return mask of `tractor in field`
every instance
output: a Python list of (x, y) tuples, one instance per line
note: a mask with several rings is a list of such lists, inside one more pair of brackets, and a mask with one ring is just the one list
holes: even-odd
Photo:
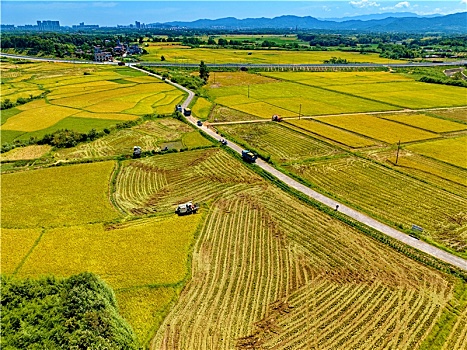
[(186, 203), (185, 203), (178, 205), (176, 211), (175, 209), (175, 213), (179, 215), (179, 216), (193, 214), (197, 213), (197, 211), (199, 208), (199, 204), (193, 204), (192, 202), (188, 202)]
[(272, 121), (275, 121), (280, 122), (284, 119), (278, 115), (273, 115), (272, 117)]
[(253, 163), (256, 161), (257, 157), (255, 154), (248, 150), (242, 150), (242, 157), (246, 162)]
[(137, 146), (134, 146), (133, 149), (133, 158), (140, 158), (141, 156), (141, 147)]

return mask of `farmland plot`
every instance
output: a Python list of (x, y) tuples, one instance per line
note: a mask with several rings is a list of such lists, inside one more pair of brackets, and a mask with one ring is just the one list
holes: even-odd
[(467, 143), (467, 136), (462, 137), (439, 140), (406, 146), (410, 150), (421, 154), (462, 168), (467, 169), (467, 153), (465, 152)]
[(150, 158), (134, 161), (125, 161), (117, 179), (114, 197), (117, 204), (124, 212), (135, 215), (172, 210), (177, 203), (181, 203), (191, 200), (206, 202), (215, 198), (222, 192), (228, 192), (242, 188), (248, 187), (250, 183), (258, 182), (258, 177), (245, 174), (242, 169), (233, 169), (228, 163), (228, 156), (223, 152), (214, 149), (207, 151), (196, 151)]
[(301, 129), (305, 130), (325, 138), (352, 148), (357, 148), (371, 146), (375, 145), (375, 140), (370, 139), (323, 123), (317, 121), (312, 119), (291, 119), (286, 121), (289, 124), (296, 126)]
[(465, 130), (467, 129), (467, 125), (453, 122), (445, 120), (438, 118), (428, 116), (424, 114), (389, 114), (385, 115), (379, 115), (379, 117), (404, 124), (405, 124), (423, 129), (437, 133), (444, 133)]
[(225, 125), (220, 127), (219, 130), (227, 133), (237, 139), (239, 139), (250, 148), (260, 151), (264, 154), (269, 155), (273, 161), (281, 163), (286, 163), (315, 158), (323, 157), (333, 155), (340, 153), (338, 150), (322, 142), (283, 126), (269, 123), (259, 124), (247, 124)]
[(51, 227), (95, 222), (115, 219), (120, 216), (111, 205), (108, 195), (108, 183), (114, 167), (114, 162), (103, 162), (99, 163), (82, 164), (57, 168), (51, 168), (1, 175), (2, 195), (2, 202), (1, 211), (3, 228), (20, 228)]
[(410, 349), (417, 346), (429, 331), (446, 303), (450, 288), (449, 283), (438, 274), (408, 260), (312, 208), (306, 207), (268, 185), (267, 191), (255, 186), (245, 191), (237, 192), (214, 201), (197, 242), (193, 258), (193, 277), (182, 293), (179, 301), (160, 328), (152, 344), (154, 348), (167, 349), (203, 348), (228, 349), (245, 349), (254, 347), (299, 349), (318, 348), (387, 348)]
[[(36, 63), (38, 64), (13, 65), (9, 68), (19, 76), (8, 75), (2, 80), (5, 87), (4, 91), (15, 102), (14, 96), (25, 97), (36, 96), (36, 90), (43, 94), (47, 89), (47, 99), (36, 100), (16, 107), (17, 113), (8, 113), (2, 120), (2, 138), (4, 142), (11, 142), (17, 139), (28, 139), (32, 137), (42, 138), (46, 133), (52, 133), (60, 129), (67, 129), (87, 133), (93, 128), (99, 130), (115, 125), (120, 120), (134, 120), (145, 114), (171, 114), (174, 109), (174, 105), (182, 100), (184, 94), (171, 85), (162, 82), (153, 78), (148, 78), (145, 74), (128, 68), (106, 66), (61, 64)], [(27, 96), (21, 96), (17, 94), (27, 94)], [(77, 121), (76, 117), (83, 118)], [(19, 82), (20, 77), (25, 78)]]
[(379, 219), (410, 228), (413, 223), (424, 228), (423, 236), (428, 239), (450, 248), (464, 256), (467, 252), (467, 237), (465, 233), (465, 224), (463, 220), (449, 228), (447, 227), (452, 218), (466, 216), (467, 199), (446, 192), (407, 176), (393, 171), (375, 163), (354, 157), (348, 157), (327, 161), (317, 162), (313, 164), (299, 164), (288, 166), (289, 170), (312, 183), (322, 190), (332, 194), (339, 199)]
[(395, 107), (382, 103), (318, 88), (290, 82), (274, 82), (264, 84), (228, 86), (223, 88), (213, 88), (208, 90), (208, 94), (214, 102), (263, 118), (270, 118), (272, 114), (279, 114), (285, 117), (298, 116), (301, 109), (301, 115), (317, 115), (373, 111), (383, 111), (395, 109)]
[[(148, 121), (128, 129), (124, 129), (114, 132), (109, 135), (87, 143), (84, 143), (72, 148), (57, 150), (54, 154), (54, 159), (63, 159), (67, 160), (120, 155), (131, 155), (133, 150), (134, 145), (139, 145), (145, 151), (160, 151), (164, 143), (181, 141), (185, 135), (193, 132), (192, 128), (182, 122), (172, 118), (156, 118), (158, 119)], [(213, 144), (198, 133), (200, 132), (194, 131), (200, 136), (198, 137), (192, 135), (186, 147), (190, 147), (208, 146)]]
[(316, 118), (321, 122), (342, 128), (349, 131), (385, 142), (394, 144), (400, 140), (402, 143), (440, 137), (437, 134), (378, 118), (370, 115), (363, 115), (332, 116)]

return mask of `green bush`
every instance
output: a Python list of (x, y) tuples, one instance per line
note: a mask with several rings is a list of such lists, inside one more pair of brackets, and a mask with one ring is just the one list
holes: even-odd
[(29, 279), (21, 280), (2, 276), (1, 281), (2, 288), (1, 299), (2, 310), (1, 317), (2, 337), (1, 348), (68, 349), (137, 349), (136, 338), (131, 328), (119, 315), (114, 293), (105, 283), (96, 276), (90, 273), (83, 273), (66, 279), (59, 279), (52, 277), (47, 277), (36, 280)]

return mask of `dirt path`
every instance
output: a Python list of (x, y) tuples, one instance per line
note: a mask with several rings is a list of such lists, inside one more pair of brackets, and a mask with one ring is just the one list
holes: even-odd
[[(258, 159), (255, 164), (289, 186), (314, 199), (334, 209), (338, 206), (340, 212), (366, 225), (379, 231), (410, 246), (464, 270), (467, 270), (467, 261), (422, 241), (416, 239), (374, 219), (335, 200), (327, 197), (303, 185), (277, 170), (263, 160)], [(219, 141), (222, 137), (206, 125), (196, 126), (197, 119), (191, 116), (186, 119), (195, 126), (210, 136)], [(193, 92), (175, 83), (167, 81), (167, 82), (188, 93), (188, 97), (182, 105), (185, 108), (190, 104), (194, 96)], [(236, 144), (229, 141), (227, 146), (241, 155), (242, 148)], [(144, 72), (149, 75), (161, 79), (163, 78), (153, 73), (149, 73), (134, 66), (130, 65), (131, 68)], [(374, 114), (378, 112), (368, 112), (365, 114)], [(239, 122), (230, 122), (233, 123), (244, 123), (244, 121)], [(413, 110), (398, 111), (405, 112)]]

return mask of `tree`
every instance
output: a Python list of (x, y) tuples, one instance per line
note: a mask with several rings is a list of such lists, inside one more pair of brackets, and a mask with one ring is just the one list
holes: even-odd
[(200, 78), (204, 80), (205, 84), (208, 81), (209, 77), (209, 72), (207, 67), (203, 60), (202, 62), (201, 60), (200, 64), (199, 73)]
[(166, 60), (164, 56), (162, 55), (160, 59), (162, 60), (160, 61), (165, 61)]

